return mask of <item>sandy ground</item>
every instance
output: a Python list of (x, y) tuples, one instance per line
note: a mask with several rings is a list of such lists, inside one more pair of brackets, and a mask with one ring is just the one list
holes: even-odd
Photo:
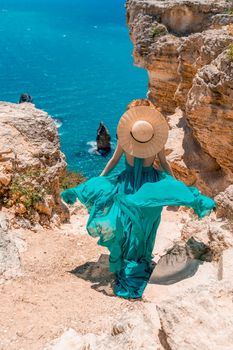
[[(99, 334), (107, 329), (111, 321), (125, 310), (141, 310), (144, 304), (150, 302), (151, 289), (157, 288), (150, 285), (148, 297), (146, 292), (143, 300), (131, 301), (113, 296), (111, 285), (112, 277), (107, 268), (108, 251), (96, 244), (96, 239), (89, 237), (85, 230), (86, 215), (84, 211), (71, 217), (71, 224), (62, 225), (61, 229), (51, 230), (41, 230), (37, 232), (25, 231), (22, 237), (26, 244), (27, 248), (21, 257), (22, 269), (22, 276), (10, 280), (0, 286), (0, 296), (1, 300), (0, 307), (0, 350), (42, 350), (50, 341), (59, 336), (70, 327), (82, 334), (89, 332)], [(179, 237), (180, 229), (182, 225), (180, 212), (164, 210), (162, 222), (159, 228), (154, 252), (156, 261), (166, 248), (172, 245), (174, 238)]]

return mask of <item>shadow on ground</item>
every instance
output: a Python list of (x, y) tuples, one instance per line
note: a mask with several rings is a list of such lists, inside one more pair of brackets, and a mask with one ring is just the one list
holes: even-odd
[(193, 238), (190, 238), (185, 245), (180, 245), (176, 244), (164, 255), (160, 258), (154, 269), (150, 279), (149, 283), (153, 284), (157, 284), (166, 285), (173, 284), (185, 279), (189, 278), (195, 275), (200, 265), (205, 261), (211, 261), (212, 259), (211, 253), (209, 247), (202, 242), (197, 241)]
[[(180, 281), (194, 276), (203, 261), (211, 261), (212, 257), (208, 246), (201, 242), (196, 241), (194, 238), (190, 238), (185, 245), (180, 245), (176, 244), (163, 256), (159, 260), (157, 264), (152, 262), (153, 271), (149, 283), (154, 284), (160, 284), (167, 285), (176, 283)], [(110, 273), (108, 268), (109, 264), (108, 259), (110, 255), (102, 254), (97, 262), (89, 262), (77, 267), (69, 272), (80, 278), (93, 283), (92, 288), (109, 296), (114, 296), (113, 290), (115, 277), (113, 273)]]
[(108, 260), (110, 256), (106, 254), (102, 254), (97, 262), (87, 262), (84, 264), (77, 267), (73, 270), (69, 271), (71, 273), (80, 278), (84, 279), (84, 280), (92, 282), (94, 284), (90, 287), (106, 295), (110, 296), (114, 296), (113, 290), (115, 277), (113, 273), (109, 272), (108, 268), (109, 264)]

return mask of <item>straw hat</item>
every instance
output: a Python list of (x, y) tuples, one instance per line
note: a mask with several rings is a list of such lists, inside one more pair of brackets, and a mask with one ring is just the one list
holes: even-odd
[(153, 107), (147, 106), (138, 106), (130, 109), (126, 111), (120, 119), (117, 128), (117, 132), (119, 144), (122, 146), (123, 150), (132, 155), (139, 158), (146, 158), (155, 155), (162, 149), (166, 142), (168, 137), (168, 132), (169, 128), (166, 120), (160, 112)]

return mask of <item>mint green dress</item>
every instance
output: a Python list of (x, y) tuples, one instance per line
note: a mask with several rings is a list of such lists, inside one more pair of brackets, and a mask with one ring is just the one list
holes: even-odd
[(134, 157), (134, 166), (129, 165), (125, 157), (125, 169), (117, 173), (110, 171), (107, 175), (94, 177), (76, 187), (61, 192), (62, 199), (68, 204), (72, 204), (78, 199), (85, 205), (89, 213), (89, 217), (86, 228), (91, 237), (99, 237), (98, 244), (107, 247), (110, 253), (109, 258), (109, 270), (115, 274), (115, 281), (114, 294), (126, 298), (141, 298), (153, 270), (152, 263), (153, 257), (152, 253), (158, 227), (160, 223), (163, 206), (184, 206), (193, 208), (199, 219), (209, 214), (216, 205), (214, 200), (204, 195), (195, 187), (188, 186), (181, 181), (176, 179), (164, 171), (158, 170), (152, 166), (144, 167), (142, 158)]

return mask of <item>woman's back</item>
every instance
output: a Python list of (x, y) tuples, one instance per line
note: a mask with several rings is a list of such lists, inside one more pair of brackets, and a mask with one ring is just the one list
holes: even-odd
[[(153, 165), (154, 161), (156, 158), (156, 156), (151, 156), (153, 157), (144, 158), (143, 165), (144, 167), (148, 167), (152, 165)], [(126, 152), (124, 152), (125, 154), (126, 159), (129, 165), (134, 166), (134, 159), (135, 157), (131, 155)]]

